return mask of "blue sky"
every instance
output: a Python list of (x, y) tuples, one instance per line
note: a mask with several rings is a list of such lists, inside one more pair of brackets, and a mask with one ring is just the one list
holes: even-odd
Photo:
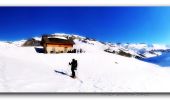
[(59, 32), (66, 33), (73, 33), (97, 39), (102, 41), (109, 42), (137, 43), (153, 43), (170, 44), (170, 7), (0, 7), (0, 40), (6, 40), (10, 41), (19, 40), (25, 38), (30, 38), (34, 36), (39, 36), (39, 35), (47, 33), (47, 34)]

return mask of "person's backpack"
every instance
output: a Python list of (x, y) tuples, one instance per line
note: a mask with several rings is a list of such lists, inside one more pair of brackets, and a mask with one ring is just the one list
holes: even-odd
[(75, 65), (75, 70), (77, 70), (77, 61), (76, 59), (74, 65), (75, 63), (74, 67)]

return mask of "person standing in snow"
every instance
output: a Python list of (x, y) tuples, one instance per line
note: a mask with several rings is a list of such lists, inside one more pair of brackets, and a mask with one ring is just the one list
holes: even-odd
[(74, 78), (75, 78), (76, 74), (75, 76), (75, 70), (77, 70), (77, 60), (73, 59), (72, 58), (72, 62), (68, 64), (71, 65), (71, 70), (72, 74), (71, 77)]

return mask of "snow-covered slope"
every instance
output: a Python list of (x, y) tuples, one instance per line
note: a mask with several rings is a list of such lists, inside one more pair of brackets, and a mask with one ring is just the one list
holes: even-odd
[(15, 46), (19, 46), (19, 47), (23, 45), (27, 40), (18, 40), (20, 41), (15, 41), (11, 43)]
[[(4, 42), (0, 42), (0, 91), (3, 92), (170, 92), (170, 86), (169, 88), (170, 80), (170, 75), (169, 71), (170, 71), (169, 67), (161, 67), (158, 65), (142, 61), (134, 58), (130, 58), (106, 52), (104, 50), (109, 48), (115, 50), (119, 51), (120, 49), (128, 52), (132, 52), (136, 53), (135, 50), (131, 50), (128, 48), (138, 48), (143, 49), (143, 46), (133, 45), (126, 47), (127, 45), (122, 46), (119, 44), (114, 44), (104, 43), (76, 35), (75, 34), (74, 39), (76, 45), (73, 47), (78, 49), (81, 48), (87, 52), (83, 53), (71, 53), (53, 54), (49, 54), (37, 53), (34, 47), (22, 47), (18, 45), (23, 43), (23, 41), (14, 42), (10, 43)], [(76, 73), (77, 77), (76, 79), (72, 79), (67, 75), (71, 75), (70, 66), (67, 64), (74, 58), (78, 61), (78, 69)]]
[[(12, 48), (0, 48), (0, 91), (3, 92), (169, 92), (170, 90), (169, 86), (170, 82), (170, 72), (169, 74), (170, 69), (160, 67), (156, 65), (144, 62), (133, 58), (129, 58), (117, 55), (104, 52), (95, 52), (75, 54), (64, 53), (62, 54), (47, 54), (37, 53), (33, 47), (14, 47)], [(73, 79), (68, 76), (63, 74), (64, 73), (69, 75), (71, 74), (70, 70), (70, 66), (68, 64), (72, 58), (78, 59), (77, 79)], [(54, 72), (54, 70), (58, 71), (59, 73)]]

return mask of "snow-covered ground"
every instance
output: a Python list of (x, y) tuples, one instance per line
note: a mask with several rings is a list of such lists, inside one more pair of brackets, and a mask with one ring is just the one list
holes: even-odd
[[(170, 81), (169, 76), (170, 78), (170, 69), (161, 67), (160, 66), (141, 61), (133, 58), (129, 58), (121, 56), (100, 51), (96, 52), (90, 52), (75, 54), (71, 53), (71, 54), (67, 53), (59, 54), (49, 54), (37, 53), (34, 47), (17, 47), (0, 46), (0, 91), (3, 92), (170, 92), (170, 86), (169, 88)], [(78, 69), (76, 73), (78, 78), (77, 79), (73, 79), (68, 76), (63, 74), (65, 73), (69, 75), (71, 74), (70, 70), (70, 66), (68, 64), (72, 58), (78, 59)], [(61, 73), (56, 73), (55, 70), (59, 72)]]
[[(164, 66), (170, 66), (168, 62), (169, 60), (169, 54), (158, 56), (153, 58), (147, 58), (147, 62), (139, 60), (134, 58), (130, 58), (114, 54), (103, 51), (108, 48), (115, 51), (122, 50), (129, 52), (133, 54), (140, 52), (142, 52), (151, 57), (153, 56), (151, 53), (147, 52), (148, 50), (159, 49), (167, 49), (167, 46), (154, 45), (150, 46), (145, 44), (110, 44), (108, 43), (104, 44), (98, 41), (90, 40), (80, 36), (74, 35), (75, 38), (76, 36), (74, 48), (79, 49), (83, 49), (86, 53), (71, 53), (51, 54), (37, 53), (35, 49), (36, 47), (20, 47), (26, 40), (17, 41), (13, 42), (0, 42), (0, 92), (63, 92), (101, 92), (163, 92), (170, 92), (170, 86), (169, 88), (170, 80), (170, 67), (161, 67), (163, 63), (167, 65)], [(78, 68), (76, 72), (77, 78), (75, 79), (70, 78), (71, 72), (69, 64), (68, 64), (73, 58), (78, 60)], [(34, 39), (41, 40), (38, 36)], [(68, 34), (56, 34), (60, 36)], [(85, 42), (81, 41), (85, 39), (87, 40)], [(157, 62), (161, 60), (161, 64)], [(156, 59), (156, 63), (153, 59)], [(154, 61), (151, 63), (149, 62)]]

